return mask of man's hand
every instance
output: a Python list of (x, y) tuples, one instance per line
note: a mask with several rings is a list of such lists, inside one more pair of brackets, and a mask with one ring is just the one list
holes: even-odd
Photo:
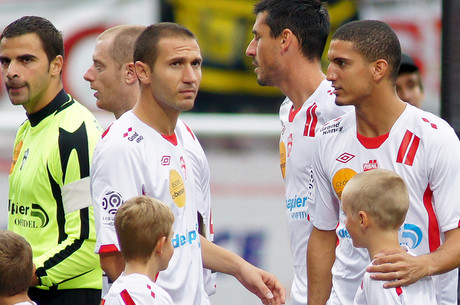
[(286, 300), (286, 294), (284, 286), (281, 284), (275, 276), (250, 264), (244, 266), (241, 272), (237, 277), (238, 281), (247, 289), (256, 295), (260, 298), (263, 304), (280, 305), (285, 304)]
[(385, 251), (374, 256), (373, 264), (365, 269), (371, 273), (370, 277), (375, 280), (388, 281), (382, 286), (385, 288), (392, 288), (409, 285), (416, 282), (422, 278), (429, 275), (427, 266), (429, 265), (425, 260), (425, 256), (413, 256), (407, 253), (403, 248), (399, 250)]

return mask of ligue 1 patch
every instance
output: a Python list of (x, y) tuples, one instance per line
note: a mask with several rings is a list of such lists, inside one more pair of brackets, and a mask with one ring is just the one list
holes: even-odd
[(356, 175), (355, 171), (349, 168), (343, 168), (336, 172), (332, 180), (333, 187), (339, 199), (341, 200), (341, 196), (344, 188), (346, 184), (352, 177)]
[(279, 146), (280, 154), (280, 166), (283, 179), (285, 179), (286, 163), (286, 149), (284, 143), (285, 142), (280, 142)]
[(12, 173), (14, 169), (18, 159), (20, 153), (23, 145), (23, 141), (21, 140), (22, 141), (18, 142), (14, 149), (13, 157), (10, 169), (10, 174)]
[(169, 174), (169, 190), (172, 198), (176, 206), (180, 207), (180, 208), (185, 206), (186, 200), (185, 186), (183, 180), (181, 176), (176, 170), (172, 169)]

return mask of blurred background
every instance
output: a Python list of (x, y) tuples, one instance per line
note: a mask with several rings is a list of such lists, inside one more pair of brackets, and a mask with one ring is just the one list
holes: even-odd
[[(252, 263), (277, 275), (289, 291), (293, 271), (284, 212), (284, 189), (279, 167), (278, 143), (280, 126), (277, 113), (284, 96), (277, 89), (258, 86), (250, 58), (245, 56), (246, 48), (253, 36), (251, 32), (255, 17), (251, 11), (256, 1), (248, 0), (43, 0), (0, 0), (0, 31), (9, 23), (25, 15), (38, 15), (49, 19), (64, 35), (66, 55), (63, 77), (65, 89), (95, 113), (105, 128), (114, 120), (113, 116), (96, 108), (92, 91), (83, 76), (89, 66), (97, 35), (107, 28), (119, 24), (150, 24), (160, 21), (174, 21), (185, 25), (197, 35), (204, 60), (202, 85), (193, 111), (182, 116), (199, 137), (208, 156), (211, 172), (211, 184), (215, 237), (217, 243), (237, 253)], [(448, 118), (455, 106), (446, 100), (441, 103), (441, 83), (445, 86), (450, 83), (441, 80), (442, 52), (443, 11), (456, 12), (452, 8), (459, 0), (386, 0), (329, 0), (327, 3), (333, 31), (345, 22), (357, 19), (378, 19), (387, 22), (395, 31), (400, 39), (403, 51), (411, 55), (420, 68), (425, 90), (425, 99), (421, 108)], [(8, 193), (8, 176), (14, 137), (17, 128), (25, 118), (24, 108), (11, 106), (2, 84), (0, 84), (0, 228), (6, 228)], [(233, 278), (219, 274), (216, 294), (211, 299), (212, 304), (259, 304), (259, 300), (248, 292)], [(325, 71), (328, 61), (324, 59), (323, 66)]]

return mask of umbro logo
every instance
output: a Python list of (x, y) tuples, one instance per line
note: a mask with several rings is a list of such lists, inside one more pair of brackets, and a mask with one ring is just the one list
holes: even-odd
[(353, 159), (356, 156), (349, 153), (344, 153), (340, 155), (336, 160), (340, 162), (345, 164), (346, 163)]

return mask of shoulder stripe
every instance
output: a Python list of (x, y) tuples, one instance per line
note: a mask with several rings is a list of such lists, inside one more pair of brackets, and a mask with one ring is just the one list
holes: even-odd
[(191, 135), (193, 139), (194, 140), (195, 140), (195, 136), (192, 131), (187, 124), (184, 123), (185, 126), (187, 130)]
[(127, 290), (125, 288), (120, 294), (123, 301), (126, 305), (136, 305), (134, 301)]
[(412, 166), (414, 161), (415, 156), (420, 142), (420, 138), (408, 130), (407, 130), (400, 145), (396, 161), (398, 163), (403, 163), (407, 165)]
[(318, 120), (317, 113), (316, 115), (317, 104), (315, 103), (309, 107), (306, 112), (307, 116), (307, 118), (304, 131), (304, 136), (313, 137), (315, 137), (315, 130)]

